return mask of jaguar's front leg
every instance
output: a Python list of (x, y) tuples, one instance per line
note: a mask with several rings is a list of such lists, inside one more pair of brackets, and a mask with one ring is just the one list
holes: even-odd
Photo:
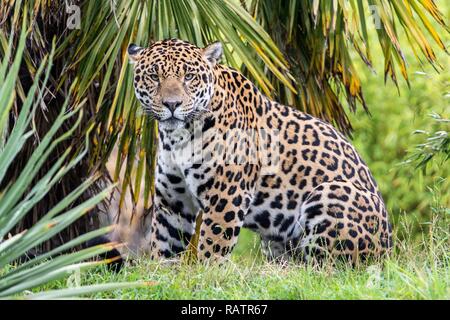
[(204, 209), (197, 252), (199, 261), (211, 260), (218, 261), (222, 261), (230, 254), (237, 242), (238, 236), (243, 223), (245, 213), (243, 208), (239, 203), (243, 201), (243, 195), (239, 194), (233, 196), (213, 194), (211, 197), (210, 205)]
[(237, 176), (236, 181), (229, 179), (223, 180), (216, 177), (215, 182), (211, 190), (207, 191), (204, 197), (203, 220), (200, 229), (200, 234), (197, 253), (199, 261), (211, 260), (218, 261), (224, 260), (231, 252), (235, 246), (249, 206), (250, 200), (249, 192), (241, 187), (246, 185), (243, 181), (241, 171), (234, 171), (233, 175)]
[[(195, 230), (195, 222), (197, 211), (193, 206), (191, 200), (181, 194), (173, 194), (182, 192), (183, 187), (178, 186), (174, 189), (170, 195), (168, 189), (161, 188), (157, 188), (154, 198), (154, 207), (152, 220), (150, 244), (151, 259), (171, 258), (186, 250), (189, 243)], [(162, 181), (164, 178), (159, 177)]]
[(150, 244), (151, 248), (151, 259), (170, 258), (186, 250), (188, 244), (194, 232), (191, 226), (187, 226), (185, 219), (180, 214), (175, 213), (166, 207), (161, 206), (154, 208), (153, 217), (152, 219)]

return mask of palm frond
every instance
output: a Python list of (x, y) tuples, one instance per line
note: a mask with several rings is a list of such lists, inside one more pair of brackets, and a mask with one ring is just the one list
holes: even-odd
[(359, 73), (354, 64), (355, 52), (370, 69), (374, 69), (372, 58), (374, 44), (370, 42), (368, 28), (375, 28), (384, 57), (384, 69), (385, 77), (390, 77), (396, 85), (398, 81), (397, 73), (399, 69), (403, 78), (408, 82), (407, 63), (404, 52), (408, 43), (400, 43), (399, 34), (404, 33), (409, 41), (409, 45), (414, 49), (418, 58), (425, 57), (430, 64), (439, 68), (432, 42), (440, 49), (447, 50), (438, 32), (438, 26), (445, 32), (449, 31), (442, 16), (433, 0), (410, 0), (406, 1), (388, 0), (359, 0), (341, 1), (315, 0), (311, 1), (293, 0), (283, 1), (249, 0), (249, 11), (268, 32), (288, 59), (291, 72), (295, 78), (299, 94), (297, 95), (273, 77), (274, 86), (281, 95), (280, 99), (289, 104), (296, 105), (302, 110), (334, 123), (343, 131), (349, 134), (351, 127), (344, 106), (346, 101), (351, 111), (355, 111), (359, 103), (368, 112), (368, 107), (365, 101)]
[[(13, 181), (7, 181), (0, 193), (0, 298), (7, 298), (20, 294), (24, 291), (62, 277), (75, 270), (94, 266), (108, 261), (79, 263), (110, 250), (115, 244), (100, 245), (72, 253), (64, 253), (69, 249), (97, 236), (111, 231), (111, 226), (84, 235), (46, 253), (21, 264), (17, 264), (18, 259), (34, 248), (56, 235), (86, 214), (109, 194), (111, 187), (68, 210), (73, 203), (89, 186), (95, 182), (95, 178), (89, 178), (68, 196), (64, 198), (51, 210), (45, 214), (30, 228), (10, 237), (6, 237), (23, 218), (49, 191), (49, 187), (60, 181), (63, 176), (77, 165), (87, 152), (88, 144), (70, 160), (70, 149), (53, 163), (48, 171), (35, 182), (35, 178), (42, 165), (47, 161), (53, 149), (62, 141), (68, 138), (79, 124), (78, 120), (71, 129), (59, 136), (55, 134), (66, 120), (80, 114), (82, 104), (68, 112), (65, 104), (51, 127), (36, 147), (20, 175)], [(4, 182), (6, 171), (10, 167), (27, 140), (31, 138), (33, 132), (29, 130), (29, 126), (38, 107), (43, 98), (42, 94), (49, 77), (54, 51), (51, 51), (48, 62), (41, 65), (36, 73), (34, 82), (26, 96), (16, 122), (0, 146), (0, 182)], [(0, 110), (10, 110), (13, 104), (14, 88), (17, 82), (26, 39), (26, 21), (23, 19), (18, 48), (11, 64), (8, 68), (9, 59), (12, 55), (12, 41), (7, 48), (5, 58), (0, 67)], [(104, 286), (68, 289), (62, 292), (55, 292), (53, 297), (60, 295), (65, 296), (95, 292), (100, 290), (122, 288), (137, 284), (109, 284)], [(0, 123), (0, 132), (5, 134), (8, 124), (8, 117), (2, 117)]]

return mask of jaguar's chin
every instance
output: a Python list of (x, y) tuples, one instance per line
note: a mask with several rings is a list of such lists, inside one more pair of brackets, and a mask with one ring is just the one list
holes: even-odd
[(183, 128), (185, 125), (185, 121), (178, 119), (174, 117), (171, 117), (171, 118), (164, 120), (157, 121), (159, 122), (159, 127), (163, 129), (175, 130), (178, 129)]

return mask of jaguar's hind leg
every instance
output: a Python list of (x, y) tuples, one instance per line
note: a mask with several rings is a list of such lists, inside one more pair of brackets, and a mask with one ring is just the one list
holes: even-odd
[(299, 245), (306, 261), (318, 260), (324, 256), (339, 257), (345, 257), (355, 264), (360, 258), (370, 255), (377, 256), (389, 250), (392, 245), (391, 234), (391, 229), (387, 219), (387, 214), (383, 203), (377, 194), (372, 193), (365, 189), (348, 181), (332, 181), (317, 186), (310, 194), (301, 208), (300, 224), (305, 231)]

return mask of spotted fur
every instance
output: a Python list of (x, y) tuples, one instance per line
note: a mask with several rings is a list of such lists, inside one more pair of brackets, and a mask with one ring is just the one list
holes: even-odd
[(130, 58), (135, 63), (134, 82), (136, 94), (146, 113), (158, 120), (159, 140), (154, 203), (156, 209), (152, 223), (151, 248), (153, 258), (171, 257), (185, 250), (194, 233), (196, 219), (199, 211), (203, 211), (198, 248), (199, 260), (213, 259), (222, 260), (232, 253), (242, 227), (249, 228), (261, 235), (263, 251), (271, 258), (283, 258), (300, 257), (305, 260), (318, 259), (324, 256), (346, 257), (353, 261), (368, 255), (381, 255), (392, 246), (391, 229), (383, 200), (376, 183), (368, 168), (352, 145), (328, 123), (292, 108), (270, 100), (239, 72), (217, 63), (222, 52), (219, 42), (202, 49), (178, 39), (159, 41), (144, 49), (133, 45), (129, 49)]

